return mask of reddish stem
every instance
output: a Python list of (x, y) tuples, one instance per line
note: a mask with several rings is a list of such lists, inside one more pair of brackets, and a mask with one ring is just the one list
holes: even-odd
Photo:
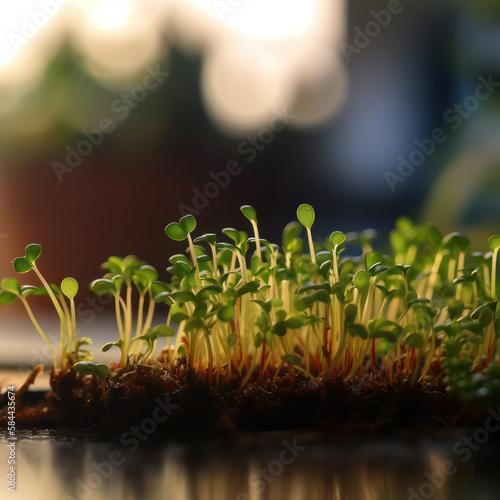
[(305, 344), (304, 342), (298, 334), (296, 334), (296, 338), (304, 349), (305, 351)]
[(412, 370), (414, 364), (416, 351), (415, 350), (415, 349), (411, 347), (410, 350), (410, 358), (409, 369)]
[(490, 344), (488, 350), (487, 356), (485, 364), (485, 368), (487, 368), (489, 365), (491, 357), (492, 349), (493, 344)]

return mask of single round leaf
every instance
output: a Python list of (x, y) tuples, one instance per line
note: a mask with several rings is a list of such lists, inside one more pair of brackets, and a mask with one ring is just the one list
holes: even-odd
[(293, 330), (298, 329), (308, 324), (309, 323), (309, 319), (303, 315), (299, 314), (293, 314), (289, 316), (288, 316), (285, 322), (286, 327)]
[(365, 270), (359, 270), (354, 276), (353, 280), (356, 287), (361, 291), (362, 291), (368, 287), (370, 280), (372, 276), (370, 272)]
[(422, 335), (417, 333), (412, 333), (405, 339), (405, 343), (409, 346), (418, 349), (422, 348), (424, 344), (424, 340)]
[(257, 215), (255, 210), (252, 206), (248, 205), (245, 205), (240, 207), (240, 209), (243, 214), (248, 220), (253, 221), (257, 221)]
[(101, 296), (105, 295), (105, 294), (114, 292), (115, 287), (113, 281), (106, 279), (97, 279), (90, 283), (90, 288), (96, 295)]
[(236, 344), (238, 340), (238, 336), (236, 334), (232, 333), (227, 338), (227, 343), (229, 347), (231, 347)]
[(90, 373), (95, 374), (95, 371), (96, 367), (95, 363), (88, 361), (83, 361), (75, 363), (74, 368), (76, 371), (81, 372), (86, 372)]
[(299, 356), (292, 354), (285, 354), (281, 359), (290, 363), (295, 366), (299, 366), (302, 364), (302, 360)]
[(106, 364), (98, 364), (96, 365), (95, 366), (95, 371), (94, 373), (103, 381), (105, 381), (108, 374), (109, 368)]
[(254, 340), (254, 344), (255, 348), (259, 348), (262, 345), (263, 341), (263, 335), (259, 332), (255, 334)]
[(61, 290), (64, 295), (69, 298), (74, 298), (76, 295), (78, 291), (78, 284), (77, 282), (74, 278), (68, 277), (64, 279), (63, 280), (61, 284)]
[(184, 357), (186, 354), (187, 350), (187, 346), (185, 343), (181, 343), (178, 348), (177, 353), (179, 357)]
[(489, 246), (490, 250), (494, 252), (500, 250), (500, 235), (495, 235), (489, 238)]
[(330, 300), (330, 296), (328, 292), (325, 290), (321, 289), (317, 291), (302, 297), (302, 301), (307, 307), (311, 307), (314, 303), (318, 302), (322, 302), (326, 304), (328, 304)]
[(386, 339), (382, 338), (376, 342), (376, 356), (381, 357), (385, 357), (388, 353), (391, 347), (392, 343)]
[(3, 279), (0, 285), (2, 289), (3, 290), (14, 294), (18, 296), (21, 295), (21, 288), (19, 282), (14, 278), (9, 277), (4, 279)]
[(171, 318), (173, 322), (178, 324), (185, 320), (189, 319), (190, 316), (188, 315), (182, 307), (176, 304), (175, 304), (170, 307)]
[(41, 254), (42, 250), (42, 249), (41, 245), (37, 244), (31, 244), (26, 247), (25, 252), (25, 256), (28, 261), (32, 264), (36, 261)]
[(196, 227), (196, 220), (194, 216), (189, 214), (181, 218), (179, 221), (180, 224), (185, 231), (186, 233), (190, 233), (194, 231)]
[(186, 239), (188, 234), (187, 232), (181, 224), (177, 223), (170, 223), (170, 224), (166, 226), (165, 231), (166, 234), (172, 239), (176, 241), (182, 241)]
[(121, 289), (125, 280), (125, 277), (121, 275), (117, 275), (119, 276), (114, 276), (111, 280), (114, 289), (110, 289), (110, 292), (114, 293), (118, 293)]
[(361, 324), (357, 323), (351, 325), (348, 329), (348, 333), (353, 337), (357, 336), (365, 340), (368, 338), (368, 333), (365, 326)]
[(223, 234), (227, 236), (234, 241), (235, 244), (238, 245), (241, 243), (242, 239), (242, 232), (239, 231), (233, 228), (224, 228), (222, 231)]
[(493, 310), (489, 307), (482, 309), (479, 314), (479, 323), (483, 328), (489, 325), (494, 319), (494, 314)]
[(108, 258), (108, 260), (101, 265), (101, 269), (106, 269), (112, 273), (116, 274), (120, 274), (122, 273), (123, 265), (123, 258), (116, 256), (112, 256)]
[(157, 325), (157, 326), (153, 328), (152, 333), (158, 337), (172, 337), (176, 335), (176, 334), (175, 330), (171, 327), (166, 325)]
[(297, 217), (299, 221), (303, 226), (307, 228), (311, 228), (315, 220), (315, 214), (314, 210), (312, 206), (308, 204), (301, 204), (297, 210)]
[(10, 292), (5, 291), (1, 291), (3, 292), (0, 292), (0, 304), (5, 305), (7, 305), (13, 302), (17, 297), (16, 295)]
[(132, 280), (140, 294), (145, 294), (149, 285), (148, 280), (145, 276), (141, 274), (137, 274), (137, 271), (136, 272), (132, 277)]
[(116, 345), (115, 343), (111, 342), (108, 343), (102, 346), (101, 350), (102, 352), (106, 352), (110, 350), (112, 347)]
[(186, 278), (185, 278), (187, 282), (190, 286), (195, 287), (197, 284), (195, 276), (191, 274), (191, 275), (186, 276)]
[(211, 245), (215, 245), (216, 241), (216, 235), (213, 233), (208, 233), (194, 239), (195, 242), (206, 242), (210, 244)]
[(448, 311), (451, 319), (453, 320), (461, 316), (464, 310), (465, 306), (463, 301), (461, 300), (453, 300), (448, 306)]
[(22, 257), (18, 257), (13, 261), (14, 270), (20, 274), (28, 272), (32, 269), (32, 265), (26, 258)]
[(334, 232), (330, 235), (330, 241), (333, 247), (340, 245), (344, 243), (346, 239), (346, 235), (342, 232), (338, 231)]
[(224, 322), (228, 322), (229, 321), (234, 317), (235, 313), (235, 308), (231, 305), (229, 304), (225, 304), (227, 305), (224, 305), (218, 310), (217, 315), (218, 319)]
[(465, 252), (469, 245), (469, 239), (464, 235), (460, 233), (454, 232), (456, 233), (451, 233), (443, 238), (442, 243), (445, 248), (452, 248), (456, 247), (461, 252)]
[(346, 321), (352, 323), (355, 319), (357, 315), (358, 311), (358, 307), (354, 304), (348, 304), (345, 309), (344, 313), (345, 315)]
[(293, 303), (297, 311), (301, 312), (305, 310), (308, 307), (297, 294), (293, 298)]
[(153, 267), (149, 265), (143, 265), (135, 272), (138, 274), (142, 275), (147, 279), (148, 283), (149, 284), (150, 284), (154, 281), (158, 280), (158, 274), (157, 270)]
[(301, 245), (301, 241), (299, 237), (303, 229), (299, 222), (293, 221), (286, 225), (283, 231), (282, 241), (284, 249), (288, 252), (295, 251), (299, 250)]
[(179, 291), (171, 292), (170, 294), (170, 298), (174, 300), (176, 302), (180, 304), (183, 304), (187, 302), (191, 302), (195, 300), (195, 296), (192, 292), (188, 291), (181, 290)]

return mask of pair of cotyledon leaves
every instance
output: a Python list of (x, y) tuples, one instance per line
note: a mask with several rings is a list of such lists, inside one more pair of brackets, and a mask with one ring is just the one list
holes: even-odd
[[(7, 304), (19, 297), (26, 297), (31, 294), (39, 295), (47, 293), (44, 289), (29, 285), (20, 285), (18, 281), (14, 278), (5, 278), (1, 284), (2, 292), (0, 295), (0, 303)], [(42, 250), (41, 244), (29, 244), (25, 250), (25, 256), (16, 258), (13, 263), (15, 271), (21, 274), (27, 273), (35, 267), (35, 261), (40, 257)], [(78, 284), (74, 278), (68, 277), (61, 282), (60, 290), (65, 296), (71, 299), (75, 297), (78, 291)], [(56, 286), (57, 293), (59, 291)]]

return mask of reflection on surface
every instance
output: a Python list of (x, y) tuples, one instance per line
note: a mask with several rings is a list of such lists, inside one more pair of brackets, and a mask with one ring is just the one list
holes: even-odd
[[(435, 500), (480, 498), (486, 500), (496, 498), (500, 480), (495, 474), (495, 449), (483, 448), (467, 463), (462, 463), (452, 451), (453, 443), (413, 446), (384, 442), (353, 446), (326, 444), (304, 437), (274, 435), (246, 438), (237, 444), (216, 442), (185, 445), (177, 443), (164, 444), (145, 442), (136, 447), (138, 441), (97, 443), (36, 438), (19, 440), (17, 444), (18, 462), (18, 482), (17, 499), (124, 499), (208, 500), (213, 499), (259, 500), (273, 499), (344, 500), (393, 500), (431, 498), (430, 493)], [(446, 459), (456, 463), (457, 471), (442, 482), (440, 472)], [(3, 469), (7, 461), (6, 447), (1, 445), (0, 462)]]

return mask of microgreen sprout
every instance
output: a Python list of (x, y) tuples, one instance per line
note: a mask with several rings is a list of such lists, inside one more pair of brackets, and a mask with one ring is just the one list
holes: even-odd
[(36, 261), (40, 256), (42, 252), (42, 247), (38, 244), (29, 244), (25, 250), (25, 256), (16, 258), (13, 263), (15, 271), (21, 274), (23, 274), (33, 270), (41, 282), (52, 302), (60, 320), (60, 330), (61, 340), (60, 344), (61, 358), (61, 368), (63, 368), (65, 352), (64, 348), (65, 346), (67, 335), (68, 318), (62, 308), (59, 300), (57, 299), (52, 287), (48, 283), (43, 276), (36, 265)]
[(56, 354), (52, 344), (35, 317), (31, 308), (26, 298), (30, 293), (37, 290), (37, 288), (32, 286), (21, 286), (15, 278), (6, 278), (1, 281), (0, 304), (9, 304), (17, 298), (20, 299), (27, 312), (29, 317), (35, 328), (47, 344), (51, 352), (53, 359), (54, 370), (58, 368), (58, 363)]
[[(53, 359), (53, 366), (55, 370), (60, 369), (64, 371), (80, 358), (78, 352), (83, 343), (77, 339), (76, 320), (74, 298), (78, 290), (78, 283), (72, 278), (64, 279), (60, 288), (54, 284), (48, 284), (35, 263), (42, 253), (42, 247), (38, 244), (31, 244), (26, 247), (24, 257), (17, 257), (13, 263), (15, 271), (21, 274), (25, 274), (33, 270), (41, 282), (43, 287), (37, 287), (30, 285), (21, 286), (15, 278), (6, 278), (2, 281), (0, 299), (0, 303), (8, 304), (19, 298), (23, 304), (33, 324), (50, 348)], [(36, 319), (26, 298), (30, 295), (48, 295), (59, 317), (60, 323), (60, 355), (58, 361), (55, 355), (54, 347)], [(83, 355), (87, 358), (92, 355), (86, 351)], [(91, 343), (88, 338), (86, 344)], [(69, 308), (67, 301), (69, 299)]]
[[(123, 369), (127, 365), (133, 339), (144, 335), (150, 328), (154, 316), (155, 304), (153, 296), (153, 283), (159, 278), (156, 270), (134, 256), (128, 256), (124, 258), (112, 256), (102, 266), (107, 272), (104, 277), (93, 281), (90, 286), (91, 290), (97, 295), (104, 295), (109, 293), (114, 296), (116, 320), (120, 338), (122, 342), (120, 346), (121, 352), (120, 365)], [(135, 335), (133, 335), (133, 311), (132, 294), (134, 287), (139, 295), (139, 302), (137, 310)], [(147, 297), (148, 303), (146, 316), (143, 316)], [(122, 288), (125, 284), (125, 298), (122, 297)]]
[(312, 237), (311, 229), (313, 224), (315, 220), (315, 212), (312, 206), (308, 204), (301, 204), (297, 210), (297, 217), (300, 223), (306, 228), (309, 246), (310, 250), (311, 261), (314, 265), (316, 262), (316, 257)]
[[(333, 232), (323, 245), (313, 239), (311, 229), (315, 219), (314, 208), (304, 203), (297, 210), (298, 222), (287, 225), (283, 234), (283, 252), (259, 235), (255, 210), (246, 204), (240, 210), (252, 224), (255, 238), (250, 238), (242, 231), (227, 227), (222, 233), (232, 242), (217, 242), (212, 232), (194, 239), (195, 243), (208, 243), (212, 255), (206, 255), (202, 247), (189, 245), (191, 256), (196, 255), (199, 280), (194, 280), (191, 263), (180, 255), (170, 258), (172, 282), (163, 284), (164, 290), (155, 296), (155, 300), (169, 305), (169, 319), (179, 324), (175, 355), (180, 357), (187, 354), (189, 364), (202, 374), (207, 372), (209, 381), (236, 373), (241, 377), (244, 386), (256, 371), (261, 382), (270, 377), (275, 381), (282, 368), (287, 365), (292, 379), (294, 369), (315, 380), (325, 380), (340, 374), (347, 380), (357, 374), (380, 373), (381, 367), (391, 382), (406, 373), (414, 384), (428, 375), (432, 362), (441, 359), (451, 375), (455, 361), (468, 359), (469, 374), (494, 360), (497, 350), (499, 314), (496, 307), (496, 265), (500, 242), (498, 236), (490, 239), (491, 256), (467, 256), (468, 238), (455, 232), (443, 238), (431, 224), (415, 225), (407, 218), (400, 218), (390, 237), (393, 257), (372, 250), (376, 232), (372, 230), (347, 235), (338, 231)], [(167, 226), (166, 234), (178, 241), (185, 240), (196, 224), (185, 228), (180, 221)], [(348, 243), (363, 249), (360, 258), (340, 257)], [(309, 257), (302, 254), (301, 225), (306, 229)], [(247, 263), (248, 244), (256, 242), (256, 255)], [(453, 339), (456, 331), (462, 331), (458, 345)]]
[(191, 255), (192, 262), (197, 271), (199, 271), (198, 263), (196, 253), (194, 249), (193, 241), (191, 237), (191, 233), (195, 230), (196, 226), (196, 219), (191, 215), (185, 215), (180, 219), (178, 223), (174, 222), (167, 225), (165, 229), (166, 234), (172, 239), (176, 241), (182, 241), (187, 238)]
[(147, 346), (146, 352), (144, 354), (141, 360), (141, 364), (146, 364), (148, 358), (154, 350), (158, 337), (171, 337), (175, 336), (175, 331), (172, 327), (165, 325), (157, 325), (153, 329), (149, 329), (146, 333), (138, 337), (134, 338), (134, 341), (141, 340), (145, 342)]
[[(67, 277), (62, 281), (61, 286), (61, 290), (64, 295), (70, 300), (70, 305), (71, 331), (76, 352), (78, 348), (78, 342), (76, 328), (76, 319), (74, 298), (78, 291), (78, 285), (77, 281), (73, 278)], [(69, 326), (67, 331), (70, 331)]]
[[(176, 242), (187, 241), (188, 253), (173, 254), (169, 259), (169, 279), (161, 282), (155, 269), (135, 257), (110, 257), (103, 267), (107, 273), (90, 284), (96, 295), (113, 294), (119, 339), (105, 344), (101, 350), (120, 349), (119, 369), (127, 371), (153, 363), (174, 374), (178, 363), (185, 363), (214, 389), (226, 380), (238, 379), (241, 387), (251, 382), (276, 384), (279, 377), (287, 377), (292, 388), (297, 377), (306, 377), (321, 385), (337, 376), (347, 381), (370, 374), (392, 384), (403, 379), (414, 385), (424, 381), (444, 379), (451, 394), (471, 399), (474, 395), (494, 394), (500, 379), (498, 341), (500, 334), (500, 307), (498, 303), (497, 270), (500, 236), (490, 237), (488, 254), (469, 253), (469, 239), (458, 232), (443, 236), (432, 224), (415, 224), (407, 218), (399, 218), (389, 238), (390, 249), (385, 253), (374, 250), (375, 230), (352, 233), (334, 232), (322, 241), (312, 236), (315, 213), (311, 205), (303, 204), (297, 209), (297, 220), (284, 227), (281, 248), (260, 236), (255, 209), (247, 204), (240, 208), (243, 215), (252, 224), (253, 236), (235, 228), (225, 228), (220, 239), (212, 232), (195, 237), (196, 219), (189, 214), (166, 226), (165, 233)], [(41, 336), (48, 342), (25, 300), (30, 293), (48, 293), (60, 315), (62, 353), (67, 357), (72, 342), (75, 360), (81, 360), (76, 335), (73, 300), (78, 285), (69, 277), (58, 287), (45, 283), (34, 263), (42, 250), (36, 245), (29, 245), (25, 256), (14, 261), (17, 272), (36, 271), (44, 287), (23, 287), (10, 277), (3, 281), (0, 303), (8, 303), (20, 297)], [(167, 315), (162, 325), (152, 326), (155, 304)], [(356, 256), (345, 255), (346, 250), (362, 252)], [(478, 387), (478, 373), (487, 386)], [(161, 348), (161, 356), (156, 357), (156, 348)]]
[(106, 382), (108, 374), (109, 369), (106, 364), (96, 364), (92, 362), (88, 361), (83, 361), (75, 363), (74, 368), (76, 371), (80, 372), (93, 374), (97, 379), (101, 387), (102, 392), (103, 402), (105, 409), (107, 417), (110, 418), (109, 406), (108, 405), (106, 393)]

